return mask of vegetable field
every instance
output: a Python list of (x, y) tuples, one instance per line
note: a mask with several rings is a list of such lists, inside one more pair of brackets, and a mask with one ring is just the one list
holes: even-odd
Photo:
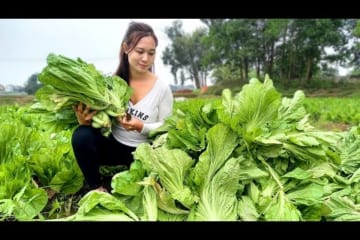
[[(360, 221), (360, 215), (360, 128), (358, 114), (359, 99), (355, 98), (341, 102), (328, 99), (308, 99), (302, 91), (296, 91), (292, 97), (283, 97), (274, 87), (271, 79), (267, 78), (263, 83), (254, 78), (237, 93), (225, 88), (220, 98), (207, 99), (195, 98), (175, 103), (174, 111), (163, 126), (150, 133), (150, 142), (140, 145), (134, 153), (135, 160), (129, 169), (114, 170), (111, 174), (111, 193), (87, 191), (83, 179), (72, 152), (70, 142), (71, 130), (53, 129), (45, 123), (42, 114), (30, 112), (28, 105), (0, 105), (0, 216), (3, 221), (47, 220), (72, 221), (262, 221)], [(347, 128), (332, 130), (316, 127), (317, 121), (346, 123)]]

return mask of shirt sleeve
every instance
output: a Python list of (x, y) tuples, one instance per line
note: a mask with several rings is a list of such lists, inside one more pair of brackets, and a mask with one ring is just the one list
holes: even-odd
[(141, 134), (146, 135), (152, 130), (153, 130), (159, 127), (164, 124), (164, 119), (165, 121), (166, 117), (170, 116), (172, 112), (174, 99), (171, 91), (170, 87), (166, 87), (161, 99), (159, 99), (159, 105), (158, 120), (157, 122), (149, 123), (144, 123), (141, 133)]

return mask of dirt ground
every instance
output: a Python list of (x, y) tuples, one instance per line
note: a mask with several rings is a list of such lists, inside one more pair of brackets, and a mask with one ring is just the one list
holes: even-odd
[(322, 123), (318, 123), (314, 124), (315, 126), (316, 127), (322, 130), (334, 131), (339, 132), (348, 131), (350, 129), (351, 125), (343, 123), (328, 122), (324, 122)]
[(34, 96), (30, 95), (0, 95), (0, 105), (13, 104), (17, 103), (20, 105), (22, 105), (27, 104), (32, 102), (34, 98)]

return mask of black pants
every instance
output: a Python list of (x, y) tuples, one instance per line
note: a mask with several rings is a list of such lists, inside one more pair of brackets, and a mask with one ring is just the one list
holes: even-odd
[(127, 146), (117, 141), (111, 134), (107, 137), (103, 136), (100, 130), (89, 126), (80, 125), (80, 126), (76, 128), (72, 136), (72, 145), (75, 157), (87, 183), (88, 183), (91, 189), (94, 189), (102, 185), (99, 169), (100, 165), (125, 165), (129, 167), (133, 160), (132, 152), (137, 148), (133, 147)]

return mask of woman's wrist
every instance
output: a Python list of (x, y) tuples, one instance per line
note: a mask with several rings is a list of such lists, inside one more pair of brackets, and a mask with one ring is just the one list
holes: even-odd
[(90, 126), (91, 124), (91, 120), (81, 120), (83, 121), (78, 120), (79, 125), (83, 125)]

